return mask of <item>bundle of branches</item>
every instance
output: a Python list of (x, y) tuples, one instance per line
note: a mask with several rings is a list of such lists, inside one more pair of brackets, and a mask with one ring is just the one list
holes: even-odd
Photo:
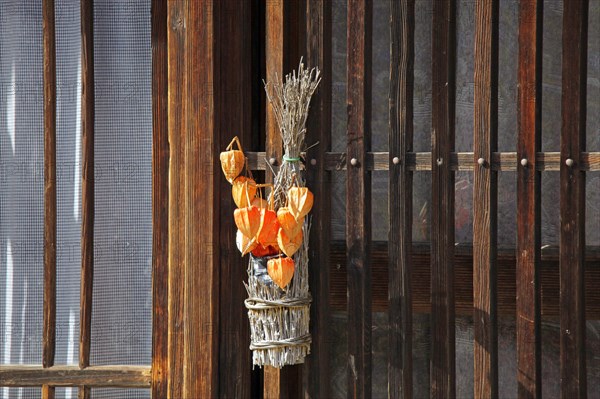
[(321, 80), (320, 70), (316, 68), (311, 69), (305, 68), (301, 60), (297, 71), (287, 74), (284, 81), (280, 81), (276, 76), (274, 82), (264, 83), (267, 97), (272, 107), (281, 135), (284, 147), (283, 163), (276, 176), (274, 192), (276, 208), (285, 205), (285, 195), (293, 183), (292, 177), (296, 175), (298, 185), (304, 186), (305, 182), (300, 172), (300, 157), (305, 148), (306, 123), (311, 99)]
[[(253, 352), (253, 363), (260, 366), (267, 365), (279, 368), (288, 365), (303, 363), (305, 358), (310, 352), (311, 337), (309, 330), (309, 321), (311, 297), (308, 284), (308, 241), (310, 225), (310, 217), (295, 219), (303, 224), (300, 237), (304, 237), (298, 251), (293, 254), (294, 273), (290, 284), (284, 287), (275, 284), (261, 272), (265, 267), (260, 262), (268, 262), (263, 258), (251, 257), (248, 269), (248, 282), (246, 286), (248, 297), (245, 302), (248, 312), (251, 329), (251, 348)], [(285, 76), (285, 81), (280, 81), (276, 76), (273, 82), (265, 83), (265, 89), (276, 118), (284, 146), (283, 163), (275, 177), (270, 199), (274, 201), (274, 206), (276, 210), (289, 205), (293, 214), (299, 199), (289, 193), (306, 192), (305, 181), (300, 168), (300, 156), (306, 150), (305, 145), (306, 124), (310, 101), (320, 81), (320, 71), (316, 68), (309, 70), (300, 62), (298, 70)], [(310, 194), (310, 206), (312, 206), (312, 194)], [(290, 190), (294, 186), (298, 188)]]

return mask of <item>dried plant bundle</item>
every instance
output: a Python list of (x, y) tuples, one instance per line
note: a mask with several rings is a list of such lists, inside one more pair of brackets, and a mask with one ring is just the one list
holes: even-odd
[[(297, 237), (304, 237), (299, 247), (293, 254), (295, 268), (292, 280), (283, 290), (269, 278), (265, 278), (261, 262), (268, 262), (265, 258), (250, 258), (248, 273), (249, 277), (246, 286), (248, 297), (245, 302), (248, 312), (251, 329), (251, 349), (253, 353), (253, 364), (260, 366), (268, 365), (278, 368), (288, 365), (303, 363), (305, 358), (310, 352), (311, 336), (309, 331), (310, 309), (311, 297), (308, 284), (308, 241), (310, 226), (310, 216), (302, 217), (297, 219), (300, 230)], [(265, 84), (265, 89), (279, 127), (284, 147), (283, 162), (274, 179), (274, 186), (269, 198), (274, 204), (275, 211), (288, 204), (288, 192), (291, 186), (304, 187), (305, 183), (300, 166), (300, 157), (305, 148), (306, 123), (311, 99), (321, 79), (319, 68), (306, 69), (301, 60), (297, 71), (285, 76), (285, 81), (280, 81), (276, 76), (274, 81)], [(293, 231), (294, 225), (286, 223), (288, 230)]]

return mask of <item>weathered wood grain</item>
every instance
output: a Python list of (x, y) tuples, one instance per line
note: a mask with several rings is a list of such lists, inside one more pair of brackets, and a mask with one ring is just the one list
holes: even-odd
[[(81, 0), (81, 7), (82, 79), (82, 186), (82, 217), (81, 240), (82, 259), (81, 270), (79, 355), (79, 367), (83, 369), (90, 365), (90, 349), (92, 310), (94, 251), (94, 164), (94, 83), (93, 0)], [(79, 397), (85, 399), (89, 398), (89, 390), (80, 389)]]
[[(286, 74), (297, 68), (300, 58), (301, 49), (304, 49), (305, 31), (304, 22), (306, 6), (303, 0), (286, 1), (282, 0), (268, 0), (266, 4), (265, 17), (266, 21), (265, 28), (265, 64), (267, 81), (282, 80)], [(264, 392), (273, 395), (279, 390), (278, 396), (287, 397), (289, 387), (296, 387), (300, 389), (300, 382), (289, 380), (299, 378), (301, 371), (299, 366), (287, 366), (286, 369), (298, 369), (281, 371), (266, 366), (264, 376)], [(266, 159), (275, 159), (274, 167), (279, 167), (282, 161), (283, 149), (282, 140), (271, 105), (267, 101), (265, 126), (266, 142)], [(270, 168), (267, 168), (266, 177), (266, 182), (272, 182), (274, 177)], [(301, 395), (299, 391), (292, 396)]]
[[(57, 227), (56, 158), (56, 53), (54, 0), (43, 0), (42, 5), (43, 17), (42, 22), (43, 46), (44, 114), (44, 279), (42, 364), (44, 368), (54, 365), (56, 336), (56, 249)], [(42, 386), (42, 399), (53, 399), (55, 391), (53, 387)]]
[(388, 285), (389, 313), (388, 391), (388, 396), (409, 399), (413, 397), (412, 352), (412, 297), (411, 288), (412, 266), (411, 252), (412, 246), (412, 173), (408, 168), (406, 160), (407, 153), (412, 152), (413, 134), (414, 44), (415, 5), (414, 0), (390, 0), (391, 14), (390, 22), (391, 42), (389, 113), (390, 122), (389, 143), (389, 205), (390, 227), (388, 239), (389, 243), (389, 281)]
[(454, 187), (455, 177), (450, 168), (450, 155), (454, 151), (455, 131), (455, 21), (456, 5), (454, 0), (433, 2), (432, 32), (432, 150), (430, 159), (432, 179), (431, 270), (431, 303), (432, 307), (431, 328), (431, 398), (451, 398), (455, 396), (455, 323), (453, 271), (454, 249)]
[[(455, 309), (457, 315), (473, 316), (473, 253), (471, 245), (462, 244), (455, 247), (454, 270)], [(541, 312), (544, 317), (555, 318), (559, 315), (559, 254), (558, 247), (546, 247), (541, 252), (540, 274)], [(413, 275), (411, 288), (413, 296), (413, 313), (431, 313), (430, 278), (430, 245), (426, 243), (414, 243), (412, 249), (412, 269)], [(514, 248), (501, 248), (498, 252), (498, 314), (514, 318), (516, 314), (516, 253)], [(372, 244), (372, 270), (373, 312), (388, 312), (388, 243), (378, 241)], [(331, 245), (330, 264), (330, 301), (332, 311), (345, 311), (347, 300), (345, 242), (333, 241)], [(591, 320), (600, 320), (600, 292), (597, 288), (600, 284), (600, 248), (586, 251), (586, 278), (585, 283), (586, 301), (586, 319)]]
[[(331, 340), (330, 329), (329, 285), (330, 281), (329, 254), (329, 247), (331, 227), (331, 173), (325, 169), (325, 155), (331, 149), (332, 47), (332, 2), (327, 0), (307, 1), (306, 14), (306, 62), (309, 67), (318, 66), (323, 75), (320, 85), (313, 98), (308, 120), (306, 142), (310, 145), (318, 141), (319, 145), (310, 150), (306, 171), (307, 185), (317, 199), (314, 204), (311, 212), (312, 218), (309, 246), (309, 285), (313, 300), (311, 307), (311, 330), (312, 340), (311, 355), (306, 358), (304, 372), (306, 376), (305, 397), (320, 398), (330, 397), (330, 344)], [(314, 158), (316, 165), (311, 165)]]
[(372, 393), (372, 370), (371, 331), (372, 325), (370, 240), (371, 242), (371, 176), (366, 167), (366, 152), (370, 151), (371, 139), (371, 82), (372, 2), (368, 0), (349, 0), (347, 15), (347, 103), (348, 117), (347, 138), (346, 225), (348, 305), (348, 325), (350, 326), (348, 336), (348, 396), (356, 398), (370, 398)]
[(517, 159), (527, 161), (519, 164), (517, 171), (517, 230), (516, 267), (517, 345), (517, 377), (519, 398), (540, 398), (542, 390), (541, 365), (541, 301), (540, 278), (541, 254), (541, 189), (540, 172), (536, 170), (536, 155), (541, 149), (542, 37), (543, 0), (521, 0), (519, 6), (518, 130)]
[[(43, 332), (42, 363), (43, 367), (50, 367), (54, 365), (55, 352), (56, 320), (56, 252), (57, 220), (56, 175), (56, 53), (55, 30), (55, 15), (54, 0), (43, 0), (42, 5), (43, 17), (42, 21), (43, 41), (43, 69), (44, 91), (44, 271)], [(43, 399), (52, 399), (54, 395), (54, 388), (45, 386), (42, 390)]]
[(146, 388), (150, 386), (151, 378), (151, 371), (149, 366), (126, 366), (122, 365), (106, 366), (92, 366), (82, 369), (75, 366), (52, 366), (47, 368), (34, 365), (16, 365), (12, 366), (0, 366), (0, 377), (1, 385), (9, 387), (50, 386), (74, 387), (78, 386)]
[(561, 350), (560, 352), (561, 390), (563, 398), (585, 398), (587, 394), (586, 380), (585, 321), (584, 268), (585, 245), (585, 187), (585, 172), (580, 169), (581, 152), (586, 150), (586, 98), (587, 76), (587, 44), (588, 0), (579, 1), (565, 1), (563, 6), (562, 59), (562, 108), (560, 183), (560, 335)]
[[(233, 221), (233, 213), (236, 207), (231, 194), (231, 185), (217, 170), (219, 196), (219, 238), (220, 244), (218, 249), (219, 263), (219, 322), (220, 326), (219, 341), (219, 393), (220, 397), (241, 398), (249, 398), (251, 394), (251, 354), (249, 349), (250, 333), (247, 311), (243, 305), (247, 294), (243, 284), (247, 279), (247, 257), (242, 258), (235, 244), (236, 227)], [(215, 49), (216, 65), (214, 74), (215, 112), (215, 128), (219, 135), (217, 141), (220, 151), (224, 150), (234, 135), (238, 136), (246, 149), (251, 147), (252, 112), (252, 81), (250, 60), (252, 47), (250, 2), (235, 0), (218, 0), (214, 4), (216, 43), (227, 43), (227, 45)]]
[(497, 172), (490, 168), (492, 154), (497, 150), (498, 74), (498, 0), (483, 0), (475, 4), (475, 20), (474, 129), (474, 159), (477, 163), (474, 169), (473, 202), (473, 255), (474, 359), (474, 398), (494, 398), (498, 396), (497, 316), (496, 302), (497, 297)]
[(152, 217), (153, 233), (152, 260), (152, 304), (153, 308), (152, 329), (152, 397), (157, 398), (166, 398), (169, 372), (168, 361), (168, 304), (169, 272), (168, 268), (169, 254), (169, 171), (168, 102), (167, 13), (167, 0), (153, 0), (151, 5), (152, 9), (152, 112), (153, 134), (152, 171)]

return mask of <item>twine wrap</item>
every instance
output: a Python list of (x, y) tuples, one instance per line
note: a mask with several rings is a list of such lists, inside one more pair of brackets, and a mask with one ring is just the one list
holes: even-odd
[[(293, 257), (295, 264), (294, 278), (284, 291), (274, 284), (266, 272), (266, 266), (267, 258), (257, 258), (251, 257), (248, 268), (248, 282), (246, 286), (248, 297), (245, 301), (250, 324), (250, 347), (253, 357), (253, 364), (259, 366), (272, 366), (278, 368), (288, 365), (303, 363), (306, 356), (310, 353), (311, 337), (309, 330), (310, 306), (312, 300), (308, 287), (308, 240), (304, 240), (302, 246)], [(308, 237), (310, 220), (306, 218), (303, 228), (303, 233)]]

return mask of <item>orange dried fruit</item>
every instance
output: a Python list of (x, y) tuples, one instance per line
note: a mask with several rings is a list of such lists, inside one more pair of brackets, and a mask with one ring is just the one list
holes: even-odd
[(285, 257), (279, 257), (272, 259), (268, 260), (267, 265), (267, 271), (272, 280), (282, 289), (283, 289), (289, 284), (293, 277), (295, 268), (294, 262), (291, 258)]
[(242, 253), (242, 257), (243, 256), (252, 251), (257, 247), (258, 243), (254, 240), (245, 236), (240, 230), (237, 230), (236, 237), (236, 243), (238, 250)]
[(234, 210), (234, 218), (236, 225), (241, 232), (248, 238), (255, 241), (260, 225), (261, 213), (258, 207), (252, 206), (248, 206), (250, 207), (241, 208)]
[(284, 229), (282, 227), (278, 232), (277, 238), (277, 242), (280, 249), (283, 253), (289, 257), (292, 257), (294, 253), (296, 253), (302, 244), (303, 236), (302, 230), (301, 229), (297, 235), (292, 237), (288, 236)]
[(305, 216), (305, 215), (309, 213), (313, 205), (313, 195), (308, 188), (304, 187), (291, 187), (288, 191), (288, 207), (293, 216), (298, 220)]
[(304, 217), (297, 219), (293, 215), (288, 207), (281, 207), (277, 212), (277, 218), (281, 226), (285, 231), (286, 234), (291, 237), (295, 237), (298, 233), (298, 232), (302, 230), (302, 226), (304, 221)]
[[(245, 157), (239, 140), (236, 135), (226, 149), (226, 151), (220, 153), (220, 160), (223, 172), (227, 180), (232, 183), (236, 177), (238, 177), (242, 170), (245, 164)], [(232, 148), (234, 143), (237, 143), (238, 149), (237, 151)]]
[(238, 208), (243, 208), (248, 206), (250, 201), (255, 197), (257, 190), (256, 182), (253, 179), (242, 176), (238, 176), (232, 183), (232, 195), (235, 202)]
[(252, 205), (262, 209), (262, 208), (266, 208), (268, 207), (268, 203), (265, 199), (258, 197), (256, 197), (252, 199), (251, 202)]
[(266, 209), (260, 209), (260, 225), (257, 238), (257, 241), (265, 247), (270, 246), (277, 245), (277, 234), (280, 228), (275, 211)]

